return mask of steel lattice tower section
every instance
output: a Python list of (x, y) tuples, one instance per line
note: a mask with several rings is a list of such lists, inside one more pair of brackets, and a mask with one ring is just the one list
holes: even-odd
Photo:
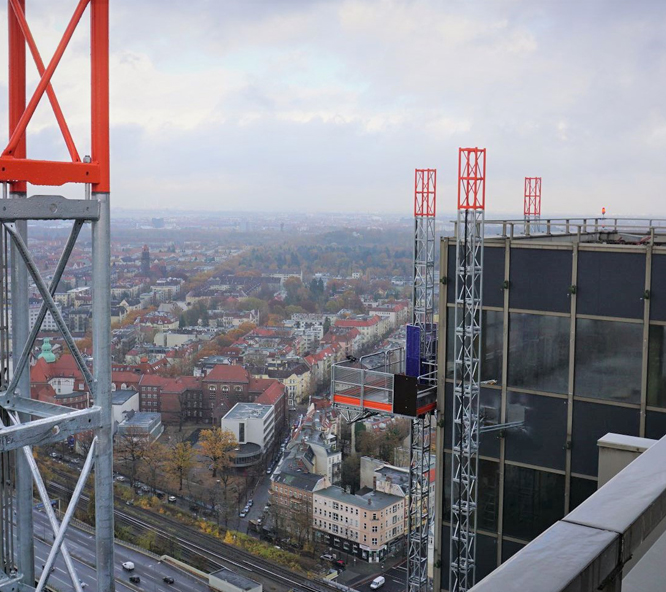
[[(418, 328), (419, 338), (420, 368), (418, 373), (422, 382), (431, 385), (437, 385), (436, 330), (434, 321), (435, 299), (435, 278), (434, 274), (435, 252), (436, 169), (417, 169), (415, 173), (414, 243), (413, 312), (412, 325)], [(431, 415), (429, 412), (412, 420), (410, 439), (410, 465), (408, 527), (408, 555), (407, 576), (408, 592), (423, 592), (428, 590), (428, 540), (431, 521), (429, 515)]]
[(459, 165), (455, 300), (454, 377), (451, 491), (450, 592), (466, 592), (475, 584), (476, 554), (479, 424), (479, 411), (481, 348), (483, 234), (485, 203), (486, 149), (460, 148), (459, 153)]
[(540, 221), (541, 205), (541, 193), (542, 177), (525, 177), (524, 190), (524, 216), (526, 231), (529, 235), (529, 229), (531, 222), (538, 226)]
[[(78, 0), (61, 40), (47, 65), (43, 63), (25, 14), (25, 0), (8, 0), (9, 81), (9, 139), (0, 157), (0, 181), (10, 193), (1, 199), (0, 222), (2, 229), (1, 267), (8, 274), (11, 259), (11, 292), (3, 278), (3, 305), (11, 298), (12, 320), (10, 329), (4, 320), (0, 322), (0, 353), (6, 353), (7, 334), (11, 331), (13, 372), (0, 374), (0, 449), (3, 477), (0, 487), (0, 523), (3, 535), (0, 563), (0, 590), (44, 590), (57, 554), (62, 554), (74, 591), (81, 592), (81, 583), (63, 538), (94, 464), (95, 468), (96, 559), (98, 590), (115, 591), (113, 535), (112, 424), (110, 338), (110, 215), (109, 130), (109, 0)], [(92, 396), (93, 406), (80, 410), (31, 399), (29, 359), (46, 312), (50, 312)], [(51, 83), (53, 76), (80, 21), (89, 7), (90, 21), (91, 126), (90, 157), (80, 157)], [(80, 231), (86, 222), (92, 226), (93, 336), (94, 370), (89, 370), (53, 298)], [(59, 442), (78, 433), (93, 431), (94, 438), (69, 504), (60, 522), (52, 507), (31, 447)], [(28, 222), (36, 220), (72, 220), (72, 230), (48, 285), (34, 261), (28, 238)], [(45, 94), (48, 98), (71, 160), (65, 161), (28, 159), (26, 129)], [(55, 538), (36, 587), (33, 512), (33, 485), (37, 490)], [(28, 195), (28, 185), (59, 186), (72, 183), (85, 186), (85, 199), (69, 199), (56, 195)], [(40, 78), (30, 99), (26, 101), (26, 47), (30, 52)], [(42, 307), (31, 330), (28, 305), (29, 277), (42, 297)], [(16, 548), (9, 544), (13, 511), (10, 506), (15, 498)], [(5, 246), (11, 243), (11, 258)], [(3, 359), (2, 370), (10, 365)], [(13, 473), (6, 469), (12, 463)]]

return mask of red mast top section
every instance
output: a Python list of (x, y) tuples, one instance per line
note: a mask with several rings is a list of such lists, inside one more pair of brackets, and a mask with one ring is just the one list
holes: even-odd
[[(26, 192), (26, 182), (38, 185), (62, 185), (66, 183), (91, 183), (94, 192), (110, 192), (109, 153), (109, 40), (108, 0), (79, 0), (53, 56), (46, 67), (42, 59), (25, 16), (25, 0), (8, 0), (9, 78), (9, 140), (0, 157), (0, 181), (10, 181), (12, 191)], [(91, 162), (82, 162), (51, 83), (54, 74), (72, 37), (88, 5), (90, 5), (91, 73)], [(70, 161), (42, 161), (27, 159), (26, 129), (45, 93), (49, 100), (69, 154)], [(26, 105), (26, 44), (29, 49), (41, 79)]]
[(542, 177), (529, 178), (531, 177), (525, 177), (524, 202), (524, 214), (526, 217), (533, 216), (540, 216), (541, 204), (541, 193)]
[(415, 169), (415, 194), (414, 217), (435, 217), (436, 213), (436, 169)]
[(458, 210), (485, 210), (485, 188), (486, 166), (486, 149), (472, 148), (459, 148), (459, 155)]

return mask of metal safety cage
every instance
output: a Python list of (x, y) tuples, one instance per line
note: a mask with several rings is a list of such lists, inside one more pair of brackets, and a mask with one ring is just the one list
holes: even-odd
[[(84, 487), (94, 465), (96, 531), (97, 589), (115, 591), (113, 551), (112, 409), (111, 404), (110, 323), (110, 229), (108, 45), (108, 0), (80, 0), (48, 65), (43, 62), (25, 15), (25, 0), (8, 0), (9, 82), (9, 139), (0, 157), (0, 180), (6, 188), (0, 201), (2, 292), (2, 321), (0, 325), (0, 355), (2, 359), (0, 382), (0, 466), (3, 476), (0, 494), (1, 550), (0, 590), (44, 590), (58, 553), (62, 554), (74, 591), (81, 592), (82, 587), (64, 539)], [(46, 313), (50, 313), (92, 397), (92, 406), (79, 410), (31, 399), (29, 359)], [(91, 157), (80, 158), (51, 81), (73, 34), (87, 9), (90, 13), (91, 77)], [(53, 298), (82, 227), (89, 222), (92, 228), (93, 338), (93, 369), (88, 368)], [(93, 439), (70, 502), (60, 522), (54, 512), (41, 474), (31, 447), (58, 442), (80, 433), (93, 431)], [(71, 159), (67, 161), (32, 160), (27, 157), (27, 128), (43, 96), (47, 96)], [(28, 238), (28, 222), (35, 220), (70, 220), (73, 224), (50, 283), (46, 282), (35, 263)], [(33, 483), (37, 490), (55, 538), (39, 578), (35, 577), (33, 506)], [(67, 199), (61, 196), (28, 195), (27, 184), (56, 186), (76, 182), (85, 186), (85, 199)], [(26, 47), (30, 51), (40, 78), (31, 98), (26, 102)], [(42, 297), (42, 306), (31, 330), (29, 310), (29, 280)], [(7, 308), (11, 300), (11, 328), (7, 321)], [(11, 333), (11, 373), (7, 344)]]
[(474, 585), (476, 568), (477, 508), (479, 428), (479, 402), (480, 390), (483, 229), (485, 203), (486, 149), (461, 148), (459, 152), (458, 217), (456, 229), (455, 306), (453, 426), (451, 489), (450, 579), (449, 586), (450, 592), (466, 592)]
[(405, 352), (403, 347), (394, 347), (366, 355), (358, 359), (350, 356), (347, 360), (333, 364), (331, 368), (331, 386), (332, 400), (335, 406), (339, 408), (345, 419), (351, 422), (356, 421), (366, 414), (382, 413), (393, 414), (394, 406), (394, 392), (396, 375), (404, 374), (405, 362)]

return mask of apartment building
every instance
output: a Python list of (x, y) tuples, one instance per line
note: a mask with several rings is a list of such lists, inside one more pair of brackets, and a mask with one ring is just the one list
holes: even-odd
[(402, 546), (406, 528), (404, 498), (381, 492), (368, 490), (364, 493), (350, 494), (338, 486), (332, 486), (313, 493), (313, 526), (317, 539), (333, 550), (342, 551), (370, 563), (378, 563), (385, 559), (388, 554)]

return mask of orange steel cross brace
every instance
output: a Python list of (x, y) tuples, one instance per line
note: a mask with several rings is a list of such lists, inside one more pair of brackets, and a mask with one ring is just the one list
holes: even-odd
[[(80, 0), (48, 66), (45, 68), (25, 16), (25, 0), (8, 0), (9, 50), (9, 126), (10, 138), (0, 157), (0, 181), (10, 181), (12, 191), (25, 191), (26, 182), (38, 185), (62, 185), (66, 183), (90, 183), (94, 192), (110, 192), (109, 142), (108, 23), (108, 0)], [(91, 163), (82, 163), (52, 86), (51, 80), (85, 10), (90, 3), (91, 11)], [(26, 129), (45, 92), (48, 96), (72, 162), (28, 160), (26, 149)], [(40, 80), (30, 100), (26, 106), (25, 47), (27, 43), (40, 75)]]

